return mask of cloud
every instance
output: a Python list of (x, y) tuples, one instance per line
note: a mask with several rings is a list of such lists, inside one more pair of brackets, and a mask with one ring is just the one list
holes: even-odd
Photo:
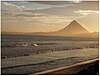
[(48, 17), (43, 17), (39, 18), (37, 17), (32, 19), (39, 21), (37, 22), (40, 22), (46, 24), (57, 24), (66, 22), (70, 20), (70, 19), (65, 18), (67, 17), (60, 17), (54, 16), (50, 16)]
[(70, 4), (70, 2), (68, 1), (35, 1), (36, 3), (49, 5), (63, 5)]
[[(19, 6), (19, 5), (15, 5), (18, 4), (19, 2), (18, 3), (17, 2), (14, 2), (14, 3), (10, 1), (9, 2), (2, 2), (1, 6), (2, 6), (1, 11), (2, 13), (1, 13), (2, 17), (15, 17), (16, 16), (17, 17), (17, 14), (19, 17), (20, 15), (24, 17), (24, 16), (28, 16), (31, 17), (32, 16), (31, 13), (25, 12), (23, 10), (25, 10), (26, 8), (24, 5)], [(15, 3), (16, 3), (16, 4)]]
[(39, 3), (36, 1), (25, 1), (23, 2), (18, 2), (18, 5), (21, 5), (19, 6), (24, 5), (27, 11), (27, 9), (33, 10), (37, 10), (44, 9), (51, 8), (51, 5), (43, 4)]
[(94, 13), (99, 14), (99, 11), (87, 10), (80, 10), (76, 11), (73, 12), (81, 14), (83, 15), (86, 15)]
[(15, 5), (9, 2), (10, 3), (6, 2), (3, 2), (2, 6), (5, 10), (7, 7), (8, 10), (12, 9), (13, 10), (18, 10), (22, 11), (22, 7)]
[[(38, 13), (43, 13), (52, 15), (65, 16), (82, 16), (83, 14), (84, 13), (81, 14), (75, 11), (81, 10), (79, 9), (84, 10), (89, 10), (98, 11), (98, 2), (95, 1), (93, 2), (94, 1), (90, 2), (89, 1), (87, 2), (73, 3), (68, 3), (70, 2), (67, 3), (66, 1), (61, 3), (60, 5), (60, 1), (56, 2), (58, 1), (53, 1), (55, 2), (51, 1), (50, 4), (48, 1), (44, 2), (40, 1), (41, 2), (36, 2), (41, 4), (42, 4), (42, 3), (46, 5), (47, 3), (47, 5), (51, 5), (51, 8), (42, 9), (36, 10), (37, 9), (29, 10), (24, 10), (25, 12)], [(85, 12), (84, 14), (86, 14)]]
[(76, 3), (79, 3), (83, 0), (68, 0)]
[(48, 14), (40, 13), (34, 13), (28, 12), (24, 12), (22, 13), (13, 15), (16, 17), (31, 17), (29, 18), (34, 17), (48, 17), (49, 15)]
[[(13, 2), (9, 1), (10, 2), (2, 2), (2, 25), (9, 28), (10, 31), (12, 27), (15, 28), (17, 28), (17, 26), (20, 28), (27, 27), (24, 29), (26, 29), (26, 31), (29, 26), (32, 32), (33, 31), (37, 28), (35, 27), (39, 27), (38, 29), (40, 30), (39, 28), (43, 28), (47, 27), (48, 29), (47, 31), (51, 30), (49, 29), (50, 27), (52, 31), (53, 30), (57, 29), (62, 28), (67, 25), (70, 21), (81, 18), (84, 16), (87, 16), (89, 14), (94, 13), (98, 14), (98, 2), (86, 2), (76, 3), (72, 3), (62, 2), (60, 5), (60, 2), (56, 1), (49, 3), (49, 1), (46, 2), (48, 3), (45, 3), (41, 1), (40, 3), (38, 2), (15, 2), (17, 1)], [(91, 22), (90, 19), (87, 18), (87, 21), (88, 19), (90, 23)], [(19, 31), (19, 29), (16, 30)], [(32, 28), (33, 26), (33, 30)], [(30, 31), (29, 29), (28, 31)], [(59, 4), (56, 4), (57, 3)]]
[(63, 7), (74, 6), (72, 5), (74, 4), (69, 1), (35, 1), (35, 3), (44, 4), (45, 5), (49, 5), (51, 7), (49, 8), (56, 7)]
[(1, 5), (1, 12), (4, 13), (10, 13), (14, 14), (18, 13), (22, 13), (25, 8), (25, 6), (20, 6), (16, 5), (11, 2), (2, 2)]

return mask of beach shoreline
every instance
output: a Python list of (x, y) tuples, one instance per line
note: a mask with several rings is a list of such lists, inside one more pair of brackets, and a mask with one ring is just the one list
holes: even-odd
[[(76, 63), (84, 61), (90, 59), (98, 58), (99, 55), (98, 54), (99, 50), (98, 52), (98, 48), (89, 48), (85, 49), (81, 49), (73, 50), (65, 51), (61, 51), (49, 52), (37, 55), (26, 56), (24, 57), (16, 57), (14, 58), (2, 59), (2, 74), (28, 74), (35, 72), (34, 73), (41, 71), (52, 69), (57, 68), (64, 66), (67, 66), (72, 65)], [(21, 70), (18, 70), (19, 69)], [(12, 72), (13, 70), (13, 73)]]
[(99, 73), (99, 59), (97, 58), (95, 59), (90, 59), (85, 61), (79, 62), (70, 66), (66, 67), (67, 66), (58, 68), (45, 71), (41, 72), (34, 73), (32, 74), (39, 75), (98, 75)]

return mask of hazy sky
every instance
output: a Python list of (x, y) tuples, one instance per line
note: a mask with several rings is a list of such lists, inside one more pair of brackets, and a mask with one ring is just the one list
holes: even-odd
[(88, 30), (91, 32), (96, 31), (98, 31), (99, 24), (98, 17), (99, 13), (98, 10), (99, 2), (97, 1), (82, 1), (77, 0), (76, 2), (68, 1), (36, 1), (4, 1), (1, 3), (2, 21), (2, 31), (13, 32), (37, 32), (52, 31), (56, 31), (61, 29), (65, 27), (73, 20), (77, 20), (83, 26)]

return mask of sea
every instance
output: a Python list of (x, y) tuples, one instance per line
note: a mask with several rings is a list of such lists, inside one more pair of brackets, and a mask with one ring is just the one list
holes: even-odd
[(2, 58), (1, 61), (2, 74), (11, 75), (21, 75), (34, 74), (40, 72), (49, 70), (57, 68), (70, 66), (78, 63), (81, 62), (93, 59), (97, 59), (99, 57), (98, 44), (99, 46), (98, 39), (99, 38), (92, 38), (74, 37), (70, 37), (52, 36), (48, 36), (24, 35), (6, 34), (2, 34), (1, 43), (1, 54)]
[(40, 54), (48, 52), (59, 51), (66, 50), (77, 49), (90, 48), (94, 48), (98, 47), (99, 43), (98, 42), (98, 38), (93, 38), (77, 37), (72, 37), (56, 36), (47, 36), (31, 35), (20, 35), (16, 34), (18, 35), (14, 34), (2, 34), (1, 39), (1, 49), (2, 53), (1, 51), (2, 58), (8, 58), (22, 56), (28, 56), (34, 54)]

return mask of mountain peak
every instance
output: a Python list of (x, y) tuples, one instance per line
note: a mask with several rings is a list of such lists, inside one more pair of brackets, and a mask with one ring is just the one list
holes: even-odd
[(79, 23), (75, 20), (74, 20), (70, 23)]
[(90, 33), (90, 32), (86, 30), (83, 26), (79, 25), (81, 24), (79, 23), (78, 22), (74, 20), (75, 21), (73, 21), (68, 25), (64, 28), (60, 30), (55, 32), (43, 33), (42, 34), (40, 33), (37, 35), (45, 35), (58, 36), (74, 36), (79, 35), (85, 33)]
[(75, 20), (74, 20), (69, 24), (69, 26), (73, 26), (76, 27), (74, 26), (83, 27)]
[(64, 28), (58, 31), (64, 33), (67, 35), (76, 35), (82, 33), (89, 33), (89, 31), (87, 31), (84, 27), (80, 25), (81, 24), (76, 21), (74, 19), (69, 25)]

